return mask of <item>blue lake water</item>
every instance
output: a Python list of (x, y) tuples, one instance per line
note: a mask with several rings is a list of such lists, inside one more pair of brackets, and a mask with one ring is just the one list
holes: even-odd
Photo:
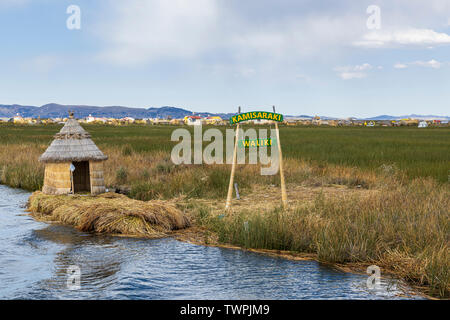
[[(311, 261), (293, 261), (237, 250), (199, 246), (177, 241), (170, 238), (155, 240), (105, 236), (79, 232), (71, 227), (52, 225), (36, 221), (24, 213), (24, 206), (30, 194), (24, 191), (10, 188), (0, 185), (0, 299), (392, 299), (421, 298), (413, 295), (404, 297), (395, 280), (383, 280), (379, 289), (368, 289), (366, 284), (367, 276), (340, 272)], [(80, 267), (80, 289), (72, 290), (67, 288), (68, 268), (73, 265)]]

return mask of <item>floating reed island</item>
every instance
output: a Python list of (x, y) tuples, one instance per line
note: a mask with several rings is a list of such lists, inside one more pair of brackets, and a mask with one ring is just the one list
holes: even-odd
[(56, 134), (54, 140), (39, 160), (45, 164), (45, 173), (43, 189), (32, 194), (28, 202), (28, 208), (32, 216), (39, 220), (63, 223), (71, 225), (82, 231), (154, 238), (167, 236), (170, 232), (190, 226), (190, 220), (187, 215), (168, 202), (155, 200), (147, 201), (133, 200), (123, 195), (112, 193), (106, 193), (103, 174), (103, 162), (108, 158), (99, 149), (91, 139), (90, 135), (83, 129), (70, 112), (70, 117), (60, 132)]
[(176, 206), (165, 201), (154, 200), (150, 201), (133, 200), (124, 195), (113, 193), (106, 193), (95, 196), (89, 195), (47, 195), (37, 190), (30, 196), (27, 207), (33, 217), (40, 221), (61, 223), (74, 226), (80, 231), (151, 238), (158, 238), (168, 236), (173, 231), (189, 227), (191, 223), (188, 215), (176, 208)]

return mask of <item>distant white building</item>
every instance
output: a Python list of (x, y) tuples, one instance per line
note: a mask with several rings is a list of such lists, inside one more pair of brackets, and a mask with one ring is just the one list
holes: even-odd
[(101, 122), (106, 123), (107, 121), (107, 119), (106, 118), (94, 117), (91, 115), (89, 115), (86, 119), (86, 123), (97, 122)]
[(268, 124), (273, 122), (272, 120), (262, 119), (255, 119), (254, 121), (253, 119), (253, 124), (259, 125)]
[(202, 125), (202, 118), (198, 116), (186, 116), (184, 119), (185, 124), (190, 125)]
[(424, 128), (428, 127), (428, 125), (426, 121), (420, 121), (418, 125), (419, 128)]
[(16, 123), (22, 123), (24, 122), (24, 118), (22, 116), (21, 117), (19, 113), (17, 113), (16, 116), (13, 117), (13, 122)]

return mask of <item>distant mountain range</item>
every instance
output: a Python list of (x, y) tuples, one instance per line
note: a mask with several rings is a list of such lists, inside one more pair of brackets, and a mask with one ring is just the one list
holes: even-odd
[[(68, 117), (68, 110), (74, 111), (76, 118), (84, 118), (90, 115), (97, 117), (117, 118), (128, 117), (132, 117), (137, 119), (146, 118), (182, 118), (188, 115), (194, 115), (192, 111), (180, 108), (168, 106), (157, 108), (152, 107), (148, 108), (133, 108), (121, 106), (105, 106), (103, 107), (97, 106), (62, 105), (53, 103), (39, 107), (35, 106), (11, 105), (0, 105), (0, 117), (12, 117), (19, 113), (22, 117), (61, 118)], [(422, 119), (431, 119), (450, 120), (450, 116), (420, 115), (413, 114), (398, 116), (384, 115), (368, 118), (362, 118), (365, 120), (396, 120), (409, 118)], [(195, 112), (195, 115), (204, 117), (209, 116), (219, 116), (226, 120), (236, 113), (221, 113)], [(310, 119), (314, 116), (305, 115), (293, 116), (285, 114), (285, 118), (299, 118)], [(321, 116), (322, 119), (337, 119), (331, 117)]]
[[(188, 115), (192, 115), (194, 112), (184, 109), (175, 107), (165, 106), (158, 108), (133, 108), (121, 106), (107, 106), (103, 107), (95, 106), (63, 105), (52, 103), (40, 107), (34, 106), (10, 105), (0, 105), (0, 117), (12, 117), (19, 113), (23, 117), (31, 117), (36, 118), (39, 116), (42, 118), (60, 118), (67, 117), (69, 110), (74, 111), (76, 118), (84, 118), (90, 115), (97, 117), (118, 118), (127, 117), (131, 117), (139, 119), (144, 118), (165, 118), (169, 117), (176, 118), (182, 118)], [(228, 119), (232, 114), (218, 113), (199, 112), (195, 114), (203, 117), (217, 115)]]
[(411, 114), (409, 115), (395, 116), (385, 115), (381, 115), (376, 117), (368, 118), (366, 119), (369, 120), (397, 120), (411, 118), (411, 119), (426, 120), (430, 119), (439, 120), (450, 120), (450, 117), (448, 116), (427, 115), (423, 115)]

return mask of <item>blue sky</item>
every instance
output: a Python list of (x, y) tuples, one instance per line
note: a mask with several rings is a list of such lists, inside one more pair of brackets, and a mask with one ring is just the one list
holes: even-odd
[[(277, 112), (296, 115), (359, 116), (423, 114), (450, 115), (450, 0), (323, 1), (301, 0), (133, 0), (125, 1), (103, 0), (93, 1), (69, 0), (0, 0), (0, 104), (42, 105), (49, 102), (85, 105), (119, 105), (148, 108), (169, 105), (198, 111), (234, 112), (240, 104), (246, 111), (277, 106)], [(81, 30), (69, 30), (66, 25), (68, 5), (78, 5), (81, 11)], [(366, 22), (372, 14), (365, 12), (371, 4), (380, 7), (380, 29), (369, 29)]]

